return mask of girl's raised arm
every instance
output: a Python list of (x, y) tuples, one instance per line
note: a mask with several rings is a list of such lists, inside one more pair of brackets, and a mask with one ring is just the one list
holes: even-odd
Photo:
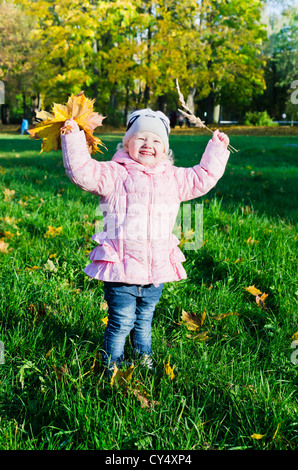
[(91, 157), (88, 150), (86, 139), (84, 131), (80, 129), (74, 120), (68, 119), (65, 123), (61, 130), (61, 142), (63, 158), (63, 162), (66, 173), (72, 182), (82, 189), (97, 195), (105, 195), (109, 193), (113, 190), (117, 172), (117, 164), (114, 162), (99, 162)]
[(181, 201), (185, 201), (196, 198), (208, 193), (216, 184), (219, 179), (223, 176), (230, 153), (227, 149), (228, 142), (228, 138), (225, 134), (215, 131), (212, 138), (207, 145), (201, 160), (199, 164), (191, 168), (184, 168), (176, 167), (176, 176), (178, 183)]

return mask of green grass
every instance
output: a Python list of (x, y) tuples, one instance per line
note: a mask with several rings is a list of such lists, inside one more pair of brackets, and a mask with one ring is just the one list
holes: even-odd
[[(231, 144), (241, 151), (231, 156), (224, 176), (211, 192), (198, 201), (204, 203), (204, 246), (198, 251), (185, 250), (188, 280), (166, 285), (153, 322), (153, 344), (157, 366), (154, 375), (136, 368), (128, 388), (111, 387), (95, 359), (100, 355), (104, 330), (103, 288), (101, 283), (86, 277), (81, 270), (90, 262), (86, 252), (91, 251), (97, 198), (76, 188), (65, 175), (60, 152), (39, 155), (40, 143), (15, 135), (0, 135), (0, 238), (9, 245), (6, 252), (0, 252), (0, 339), (5, 343), (5, 364), (0, 365), (0, 449), (46, 450), (79, 449), (129, 450), (268, 449), (284, 450), (297, 448), (298, 412), (296, 393), (298, 368), (291, 360), (293, 335), (297, 330), (297, 195), (296, 190), (298, 137), (281, 137), (231, 136)], [(206, 136), (172, 135), (171, 142), (177, 166), (190, 166), (198, 162), (208, 140)], [(180, 323), (182, 310), (200, 315), (205, 310), (207, 315), (201, 331), (208, 331), (208, 341), (195, 341), (187, 336), (191, 333)], [(260, 308), (245, 288), (252, 285), (268, 294), (265, 308)], [(110, 150), (98, 159), (110, 159), (120, 137), (112, 134), (101, 137)], [(135, 391), (140, 382), (154, 405), (143, 408)], [(64, 228), (58, 237), (45, 237), (49, 226)], [(175, 376), (172, 382), (163, 368), (169, 357)], [(4, 188), (16, 191), (10, 201), (5, 201)], [(229, 312), (233, 314), (218, 321), (212, 316)], [(259, 440), (250, 438), (254, 432), (265, 436)], [(250, 237), (258, 243), (246, 243)]]

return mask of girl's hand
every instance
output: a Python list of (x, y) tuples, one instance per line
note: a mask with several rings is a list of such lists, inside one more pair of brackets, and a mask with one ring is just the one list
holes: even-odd
[(223, 144), (226, 148), (229, 144), (229, 139), (227, 135), (225, 133), (221, 132), (220, 133), (218, 129), (213, 132), (212, 141), (215, 143)]
[(61, 128), (60, 133), (62, 135), (68, 134), (71, 133), (75, 133), (80, 131), (80, 129), (76, 122), (71, 118), (66, 121), (65, 122), (63, 127)]

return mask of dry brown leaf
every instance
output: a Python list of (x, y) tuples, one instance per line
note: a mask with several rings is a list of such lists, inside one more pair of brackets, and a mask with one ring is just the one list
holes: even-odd
[(246, 291), (255, 296), (258, 295), (262, 295), (262, 292), (253, 285), (254, 286), (250, 286), (244, 289), (246, 290)]
[(186, 336), (194, 341), (208, 341), (209, 339), (208, 334), (209, 330), (203, 331), (196, 335), (186, 335)]
[(90, 371), (91, 374), (98, 373), (100, 369), (99, 364), (99, 353), (97, 352), (96, 351), (93, 362), (91, 366)]
[(66, 375), (69, 374), (69, 371), (65, 363), (59, 370), (56, 366), (52, 365), (52, 367), (56, 374), (56, 376), (59, 382), (64, 382), (66, 378)]
[(126, 371), (122, 371), (117, 368), (116, 363), (115, 366), (113, 374), (111, 379), (110, 384), (112, 387), (116, 382), (120, 387), (124, 386), (131, 380), (133, 372), (135, 368), (136, 367), (132, 364)]
[(217, 320), (221, 320), (226, 317), (233, 315), (238, 315), (238, 313), (232, 311), (232, 312), (220, 314), (212, 316), (211, 319)]
[(145, 388), (141, 382), (137, 381), (133, 384), (133, 387), (132, 392), (137, 399), (140, 403), (141, 404), (141, 408), (151, 408), (156, 405), (157, 405), (161, 404), (159, 402), (152, 399), (151, 399), (150, 395), (145, 389)]
[(164, 360), (164, 364), (166, 375), (168, 375), (169, 376), (171, 380), (173, 380), (175, 376), (174, 372), (175, 366), (175, 364), (172, 368), (170, 365), (170, 358), (171, 356), (169, 355), (168, 361), (166, 364)]
[(265, 301), (269, 294), (263, 293), (261, 296), (257, 295), (256, 298), (256, 303), (259, 305), (257, 306), (264, 307), (265, 305)]
[(9, 252), (8, 251), (9, 244), (5, 243), (4, 240), (0, 240), (0, 252), (5, 253)]
[(185, 325), (188, 330), (194, 331), (199, 330), (202, 326), (205, 320), (206, 315), (206, 311), (203, 312), (200, 318), (194, 313), (192, 312), (188, 313), (183, 310), (182, 311), (181, 320)]
[(4, 196), (4, 202), (10, 202), (11, 200), (15, 195), (15, 190), (10, 190), (9, 188), (5, 188), (3, 192)]

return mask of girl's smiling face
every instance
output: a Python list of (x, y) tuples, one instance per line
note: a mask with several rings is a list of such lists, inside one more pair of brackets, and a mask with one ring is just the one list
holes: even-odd
[(129, 154), (132, 159), (138, 162), (144, 166), (154, 166), (166, 157), (164, 145), (161, 138), (158, 135), (148, 131), (143, 131), (137, 133), (132, 136), (125, 147)]

